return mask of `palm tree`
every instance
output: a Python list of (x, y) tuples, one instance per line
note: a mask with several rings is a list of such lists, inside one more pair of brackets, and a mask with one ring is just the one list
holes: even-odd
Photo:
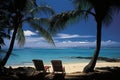
[[(104, 23), (108, 25), (112, 20), (112, 16), (114, 12), (115, 14), (115, 8), (118, 12), (118, 9), (120, 9), (120, 0), (110, 0), (112, 1), (106, 0), (101, 0), (97, 1), (95, 0), (91, 1), (87, 0), (84, 2), (90, 5), (91, 5), (94, 10), (95, 16), (94, 15), (95, 19), (95, 20), (97, 24), (97, 33), (96, 37), (97, 35), (96, 40), (96, 48), (93, 56), (91, 60), (87, 66), (86, 65), (83, 71), (84, 72), (89, 72), (94, 71), (94, 68), (96, 64), (96, 62), (98, 58), (101, 45), (101, 40), (102, 26), (103, 22)], [(75, 0), (77, 1), (79, 0)]]
[(1, 53), (5, 53), (7, 51), (2, 50), (2, 46), (6, 45), (4, 41), (4, 38), (10, 39), (10, 35), (5, 33), (3, 29), (1, 27), (0, 29), (0, 63), (2, 59), (2, 55), (1, 57), (2, 54)]
[[(8, 33), (5, 32), (6, 28), (2, 26), (5, 26), (7, 24), (6, 21), (6, 16), (5, 16), (3, 11), (0, 9), (0, 50), (2, 46), (5, 45), (4, 40), (4, 38), (10, 38), (10, 35), (9, 37)], [(0, 5), (2, 5), (2, 2), (1, 4), (2, 1), (0, 1)]]
[(39, 13), (40, 14), (42, 12), (53, 14), (54, 14), (53, 10), (48, 6), (39, 6), (36, 4), (36, 0), (30, 0), (32, 1), (28, 0), (4, 0), (3, 3), (6, 6), (2, 6), (3, 11), (8, 18), (8, 25), (9, 23), (8, 28), (9, 30), (13, 30), (13, 32), (9, 48), (5, 56), (1, 62), (0, 61), (0, 65), (1, 67), (5, 66), (5, 65), (7, 62), (10, 56), (14, 46), (14, 43), (17, 35), (18, 43), (21, 47), (25, 42), (25, 37), (23, 31), (23, 23), (25, 22), (30, 23), (31, 27), (36, 30), (49, 42), (53, 44), (54, 44), (53, 40), (50, 34), (47, 30), (47, 28), (42, 26), (42, 25), (46, 23), (47, 25), (48, 23), (48, 19), (46, 18), (38, 18), (38, 16), (34, 16)]
[(57, 31), (65, 28), (66, 23), (69, 23), (69, 21), (76, 19), (78, 16), (83, 19), (84, 18), (86, 19), (87, 18), (89, 14), (93, 16), (94, 17), (97, 24), (96, 44), (96, 48), (93, 56), (91, 60), (87, 66), (86, 65), (83, 71), (84, 72), (90, 72), (94, 71), (94, 68), (96, 64), (97, 58), (98, 58), (101, 45), (101, 38), (102, 28), (102, 24), (104, 23), (108, 25), (112, 20), (112, 15), (116, 12), (114, 11), (119, 11), (120, 7), (120, 0), (110, 0), (112, 1), (108, 0), (73, 0), (73, 3), (75, 3), (76, 9), (72, 11), (64, 12), (60, 14), (58, 14), (52, 17), (51, 20), (51, 26), (50, 31), (57, 32)]

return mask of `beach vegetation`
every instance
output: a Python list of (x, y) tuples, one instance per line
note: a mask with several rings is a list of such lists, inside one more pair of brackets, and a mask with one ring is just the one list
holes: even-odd
[[(4, 67), (6, 64), (10, 56), (14, 46), (15, 41), (17, 38), (19, 46), (22, 47), (24, 45), (25, 41), (25, 37), (23, 29), (23, 25), (24, 23), (28, 23), (30, 26), (31, 27), (47, 40), (48, 42), (54, 44), (54, 42), (51, 35), (47, 30), (47, 27), (45, 26), (43, 28), (43, 25), (46, 25), (49, 24), (47, 17), (43, 17), (43, 19), (40, 15), (41, 13), (48, 14), (49, 14), (49, 16), (54, 14), (54, 11), (51, 9), (52, 8), (46, 5), (41, 5), (37, 4), (37, 1), (35, 0), (1, 0), (0, 3), (0, 8), (2, 13), (5, 13), (2, 15), (0, 14), (2, 16), (6, 16), (5, 20), (1, 23), (5, 23), (7, 24), (0, 28), (4, 29), (6, 26), (10, 33), (12, 30), (12, 34), (9, 33), (10, 36), (11, 34), (10, 44), (5, 56), (4, 57), (1, 61), (0, 64), (1, 67)], [(2, 42), (1, 44), (4, 44), (3, 39), (4, 38), (1, 38)]]
[(75, 9), (71, 11), (63, 12), (59, 14), (54, 15), (51, 19), (51, 26), (49, 30), (54, 34), (58, 32), (58, 31), (63, 29), (65, 28), (67, 24), (73, 23), (74, 21), (78, 21), (78, 19), (83, 19), (87, 20), (90, 14), (91, 15), (94, 17), (96, 24), (96, 28), (97, 26), (96, 31), (97, 31), (96, 36), (96, 45), (94, 53), (92, 58), (88, 65), (87, 64), (83, 70), (83, 72), (90, 72), (94, 71), (94, 68), (96, 64), (99, 54), (101, 46), (101, 42), (102, 30), (102, 25), (105, 24), (107, 26), (112, 22), (113, 14), (118, 13), (120, 9), (120, 0), (73, 0), (73, 2), (76, 8)]
[(1, 47), (5, 45), (4, 38), (10, 39), (10, 35), (5, 32), (4, 33), (4, 29), (0, 28), (0, 49), (3, 48)]

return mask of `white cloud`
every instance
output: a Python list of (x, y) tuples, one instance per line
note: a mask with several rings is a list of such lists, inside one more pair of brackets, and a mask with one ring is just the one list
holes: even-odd
[(77, 34), (72, 34), (74, 35), (60, 33), (56, 35), (59, 36), (56, 38), (63, 38), (61, 39), (70, 38), (85, 38), (96, 37), (94, 36), (81, 36)]
[(120, 42), (112, 41), (113, 40), (109, 40), (105, 41), (101, 41), (101, 45), (104, 46), (110, 46), (108, 47), (113, 46), (119, 46), (120, 44)]
[(52, 45), (47, 42), (43, 37), (27, 37), (26, 40), (26, 42), (24, 46), (25, 47), (39, 48), (45, 48), (52, 47)]
[[(54, 39), (55, 44), (57, 48), (61, 48), (74, 47), (82, 47), (80, 48), (85, 47), (83, 48), (95, 47), (96, 45), (96, 41), (91, 41), (87, 40), (81, 41), (76, 41), (66, 40), (62, 40), (62, 41), (58, 39)], [(50, 44), (42, 37), (26, 37), (26, 42), (24, 46), (24, 47), (39, 48), (53, 48), (54, 46)], [(112, 41), (113, 40), (109, 40), (105, 41), (101, 41), (102, 48), (103, 47), (120, 47), (120, 42)], [(18, 47), (17, 42), (16, 40), (15, 45), (14, 49), (15, 48), (17, 48)], [(7, 43), (10, 41), (6, 40), (6, 44), (9, 44)], [(8, 46), (10, 45), (6, 45)]]
[[(60, 42), (57, 42), (56, 45), (58, 47), (88, 47), (86, 48), (91, 47), (95, 47), (96, 45), (96, 41), (64, 41)], [(120, 44), (120, 42), (117, 42), (109, 40), (107, 41), (102, 41), (101, 43), (103, 48), (104, 47), (111, 47), (116, 46)]]
[(95, 42), (82, 41), (64, 41), (56, 43), (56, 46), (59, 47), (90, 47), (95, 46)]
[(37, 35), (37, 34), (29, 30), (25, 30), (27, 31), (24, 31), (24, 35), (27, 36)]
[[(71, 40), (67, 41), (63, 41), (55, 40), (55, 44), (57, 48), (61, 48), (74, 47), (87, 47), (85, 48), (91, 47), (95, 47), (96, 45), (96, 41), (69, 41)], [(48, 43), (47, 42), (45, 39), (41, 38), (27, 38), (26, 42), (25, 47), (31, 47), (35, 48), (33, 47), (46, 48), (53, 48), (54, 46)], [(117, 42), (109, 40), (107, 41), (102, 41), (101, 43), (103, 47), (110, 47), (118, 45), (120, 45), (120, 42)]]

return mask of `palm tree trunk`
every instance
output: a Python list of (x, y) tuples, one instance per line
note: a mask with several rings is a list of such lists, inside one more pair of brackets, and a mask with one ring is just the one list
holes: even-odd
[(93, 56), (91, 60), (88, 65), (84, 67), (83, 72), (90, 72), (94, 71), (94, 68), (96, 64), (98, 58), (101, 45), (101, 37), (102, 25), (102, 21), (97, 21), (97, 37), (96, 41), (97, 39), (96, 44), (96, 48)]
[(17, 34), (18, 26), (15, 26), (14, 30), (11, 41), (9, 48), (5, 56), (1, 62), (0, 65), (2, 67), (4, 67), (8, 60), (12, 52), (15, 40), (16, 34)]

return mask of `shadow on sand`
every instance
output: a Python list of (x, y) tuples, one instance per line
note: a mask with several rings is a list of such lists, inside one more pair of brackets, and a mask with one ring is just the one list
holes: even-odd
[(15, 69), (4, 68), (4, 70), (1, 70), (0, 73), (0, 80), (120, 80), (120, 67), (108, 67), (96, 68), (95, 71), (96, 72), (82, 73), (83, 72), (69, 73), (70, 74), (66, 73), (66, 75), (58, 74), (54, 75), (51, 73), (46, 74), (36, 73), (34, 75), (35, 70), (34, 68), (28, 67), (20, 67)]

